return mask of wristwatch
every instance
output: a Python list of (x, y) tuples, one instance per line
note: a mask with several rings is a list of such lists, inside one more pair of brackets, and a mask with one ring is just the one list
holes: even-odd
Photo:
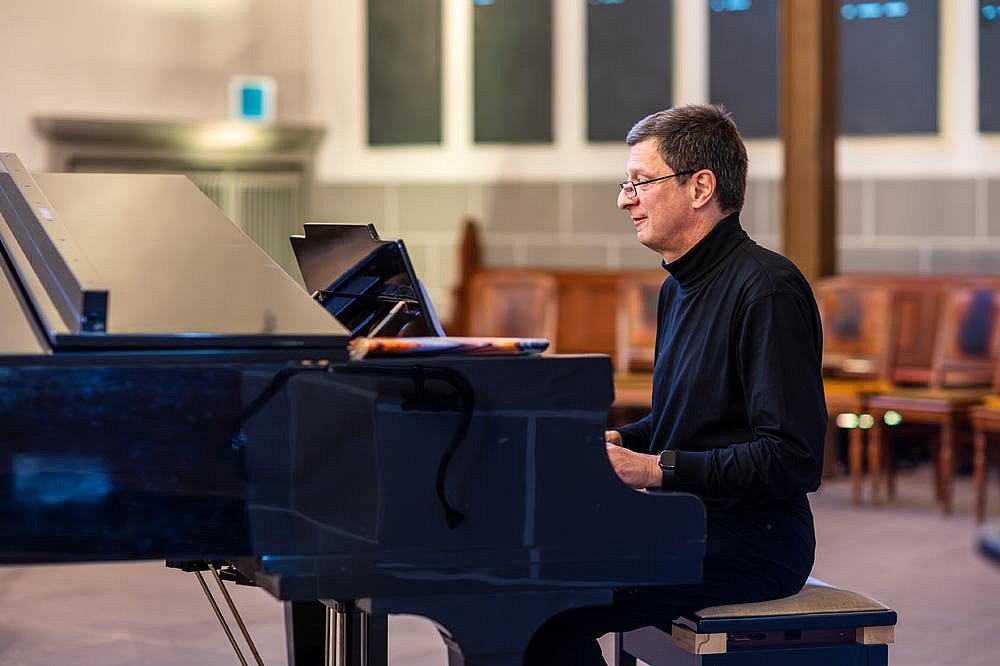
[(676, 467), (676, 451), (672, 449), (667, 449), (660, 452), (658, 463), (661, 470), (663, 478), (662, 483), (662, 488), (669, 489), (674, 486), (674, 479)]

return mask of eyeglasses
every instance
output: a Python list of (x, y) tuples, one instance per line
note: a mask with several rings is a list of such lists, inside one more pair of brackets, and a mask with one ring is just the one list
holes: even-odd
[(675, 177), (696, 173), (698, 171), (686, 171), (679, 172), (665, 176), (638, 182), (634, 182), (627, 180), (619, 183), (619, 187), (628, 199), (635, 199), (637, 195), (637, 187)]

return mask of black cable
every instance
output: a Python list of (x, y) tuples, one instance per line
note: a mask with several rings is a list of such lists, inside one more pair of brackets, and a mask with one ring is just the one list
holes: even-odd
[[(436, 493), (438, 500), (445, 512), (446, 523), (450, 529), (456, 528), (465, 518), (464, 513), (452, 506), (446, 495), (447, 478), (450, 465), (459, 447), (466, 437), (473, 417), (475, 397), (473, 387), (466, 377), (452, 368), (418, 365), (407, 367), (383, 365), (364, 364), (337, 366), (334, 371), (352, 374), (367, 374), (411, 377), (414, 383), (414, 391), (411, 395), (404, 392), (402, 408), (429, 412), (458, 411), (462, 419), (439, 462), (436, 479)], [(426, 380), (437, 380), (451, 385), (455, 390), (454, 394), (430, 395), (425, 389)]]
[[(452, 506), (446, 495), (447, 477), (451, 462), (468, 433), (474, 412), (474, 389), (466, 377), (459, 372), (449, 368), (419, 365), (406, 367), (362, 363), (356, 365), (287, 367), (277, 372), (267, 385), (242, 411), (233, 430), (232, 439), (234, 449), (240, 449), (245, 442), (243, 427), (248, 420), (278, 393), (293, 376), (306, 372), (331, 371), (353, 374), (366, 374), (409, 377), (414, 381), (414, 391), (411, 395), (404, 392), (402, 408), (428, 412), (459, 411), (461, 420), (439, 463), (436, 478), (436, 495), (445, 513), (446, 522), (451, 529), (456, 528), (465, 518), (464, 513)], [(454, 394), (430, 395), (425, 388), (425, 380), (437, 380), (451, 385), (455, 390)]]

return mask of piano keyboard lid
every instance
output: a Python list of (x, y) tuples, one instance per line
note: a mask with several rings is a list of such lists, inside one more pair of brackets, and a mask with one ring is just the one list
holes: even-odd
[(0, 338), (0, 354), (30, 354), (62, 349), (253, 348), (296, 347), (345, 348), (349, 335), (347, 329), (334, 319), (185, 177), (179, 175), (29, 174), (15, 155), (3, 152), (0, 156)]

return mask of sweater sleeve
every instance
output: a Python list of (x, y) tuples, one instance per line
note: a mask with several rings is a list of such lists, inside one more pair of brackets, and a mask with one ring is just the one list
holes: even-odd
[(823, 442), (827, 420), (821, 373), (821, 334), (817, 315), (804, 297), (794, 292), (776, 292), (755, 301), (748, 306), (735, 328), (739, 375), (742, 386), (753, 439), (708, 451), (678, 451), (674, 488), (706, 496), (784, 499), (818, 488), (822, 472)]
[(642, 453), (648, 453), (650, 448), (650, 443), (652, 434), (652, 414), (650, 413), (638, 421), (625, 425), (614, 428), (621, 434), (623, 446), (631, 450)]

